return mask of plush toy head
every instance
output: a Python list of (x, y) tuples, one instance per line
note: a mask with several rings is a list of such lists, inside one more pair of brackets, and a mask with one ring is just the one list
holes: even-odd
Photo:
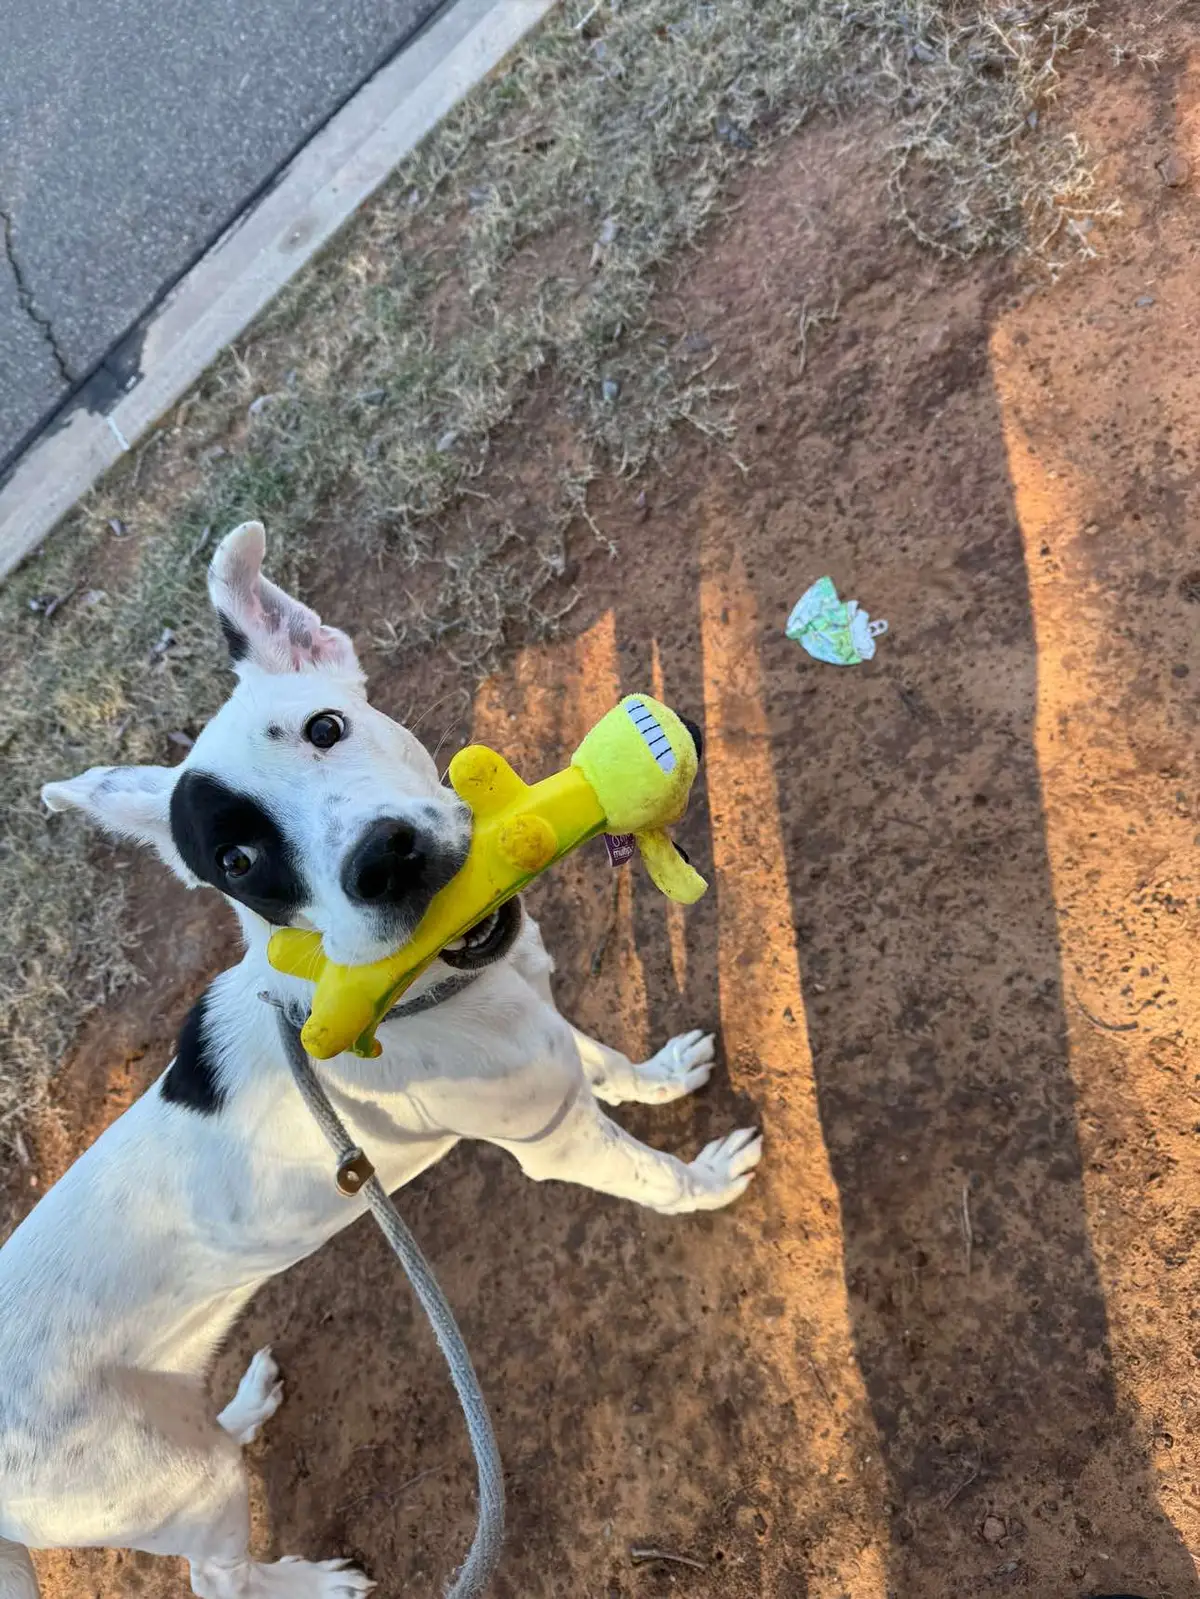
[(606, 815), (605, 829), (609, 834), (633, 835), (652, 881), (668, 897), (691, 904), (705, 892), (706, 884), (672, 843), (665, 830), (682, 819), (699, 766), (700, 734), (667, 706), (642, 694), (625, 698), (590, 731), (572, 757), (572, 766), (583, 773)]
[(572, 758), (572, 765), (580, 769), (596, 793), (610, 832), (636, 834), (644, 830), (672, 825), (682, 819), (699, 764), (695, 737), (681, 718), (666, 706), (646, 696), (628, 696), (589, 731)]

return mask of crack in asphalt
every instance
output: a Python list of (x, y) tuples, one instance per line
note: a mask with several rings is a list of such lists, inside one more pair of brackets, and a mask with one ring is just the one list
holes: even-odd
[(0, 209), (0, 223), (3, 229), (4, 253), (14, 278), (19, 302), (23, 310), (41, 334), (49, 348), (61, 378), (65, 383), (73, 384), (75, 380), (69, 365), (56, 339), (50, 319), (39, 311), (15, 252), (12, 217), (6, 210)]

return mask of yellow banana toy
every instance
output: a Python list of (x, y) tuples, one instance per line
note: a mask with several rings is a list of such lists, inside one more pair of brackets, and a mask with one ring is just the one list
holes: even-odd
[(269, 941), (269, 959), (276, 970), (317, 982), (311, 1012), (301, 1036), (307, 1052), (323, 1060), (349, 1049), (364, 1057), (380, 1053), (374, 1030), (402, 994), (438, 954), (505, 903), (555, 860), (599, 833), (632, 835), (653, 882), (666, 896), (688, 905), (698, 899), (708, 886), (672, 843), (666, 830), (683, 818), (699, 762), (698, 737), (675, 712), (644, 694), (627, 697), (588, 732), (566, 769), (533, 785), (526, 784), (500, 755), (481, 745), (462, 749), (449, 764), (450, 784), (474, 815), (472, 839), (465, 865), (433, 899), (411, 940), (393, 954), (375, 963), (349, 968), (326, 959), (319, 934), (289, 928), (276, 932)]

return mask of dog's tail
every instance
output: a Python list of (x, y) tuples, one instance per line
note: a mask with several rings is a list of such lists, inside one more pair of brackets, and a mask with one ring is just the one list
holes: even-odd
[(28, 1550), (21, 1545), (0, 1539), (0, 1599), (38, 1599), (39, 1589), (36, 1576)]

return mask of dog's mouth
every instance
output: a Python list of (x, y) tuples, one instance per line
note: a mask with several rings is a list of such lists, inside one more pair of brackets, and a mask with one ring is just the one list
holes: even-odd
[(486, 967), (503, 958), (511, 949), (520, 933), (523, 922), (523, 911), (519, 897), (514, 897), (472, 927), (459, 939), (442, 951), (441, 960), (458, 970), (474, 971)]

